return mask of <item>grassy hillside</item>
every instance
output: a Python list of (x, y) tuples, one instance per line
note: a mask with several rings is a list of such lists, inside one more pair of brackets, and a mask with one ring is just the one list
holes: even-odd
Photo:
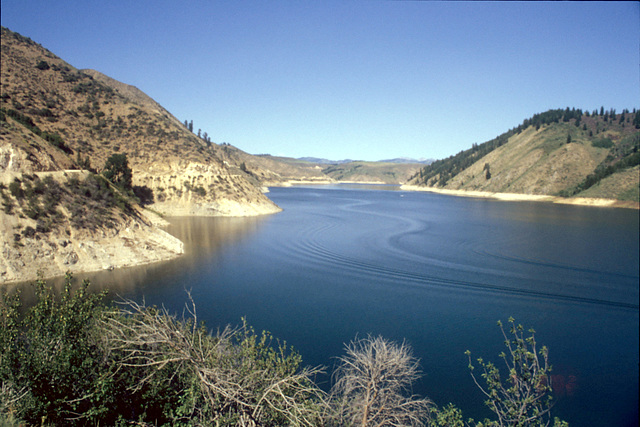
[(421, 163), (375, 162), (353, 161), (331, 163), (327, 160), (321, 159), (313, 159), (307, 160), (267, 155), (251, 155), (225, 143), (222, 147), (222, 158), (227, 162), (234, 165), (244, 171), (258, 184), (266, 186), (275, 186), (284, 184), (300, 182), (321, 183), (346, 181), (351, 182), (369, 182), (391, 184), (403, 184), (420, 169)]
[(591, 113), (568, 108), (564, 110), (551, 110), (526, 120), (520, 126), (506, 132), (494, 139), (422, 168), (410, 181), (414, 184), (449, 189), (528, 194), (607, 198), (638, 202), (638, 175), (631, 172), (639, 164), (640, 112), (626, 110), (619, 113), (602, 109)]
[(391, 184), (400, 184), (404, 183), (420, 169), (421, 164), (381, 162), (373, 162), (356, 161), (352, 162), (329, 166), (323, 169), (324, 174), (337, 181), (362, 182), (369, 182)]

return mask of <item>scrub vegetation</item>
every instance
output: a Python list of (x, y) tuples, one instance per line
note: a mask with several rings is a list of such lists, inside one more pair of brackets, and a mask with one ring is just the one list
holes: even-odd
[[(17, 243), (22, 236), (31, 237), (37, 233), (47, 233), (70, 224), (76, 229), (96, 230), (102, 227), (115, 228), (118, 224), (118, 216), (136, 215), (135, 205), (142, 203), (138, 194), (143, 194), (146, 187), (131, 187), (131, 170), (128, 166), (126, 155), (118, 154), (110, 157), (106, 164), (102, 175), (91, 172), (84, 174), (61, 174), (62, 179), (56, 180), (51, 174), (41, 173), (42, 177), (35, 174), (22, 174), (20, 178), (16, 177), (8, 185), (0, 184), (0, 194), (4, 213), (30, 219), (35, 221), (35, 228), (29, 225), (13, 237)], [(154, 198), (152, 193), (146, 197)]]
[(496, 414), (496, 419), (479, 422), (463, 418), (462, 411), (450, 403), (440, 408), (428, 398), (412, 395), (411, 386), (420, 376), (420, 367), (409, 346), (370, 336), (349, 342), (332, 376), (332, 387), (327, 393), (317, 385), (325, 375), (324, 369), (304, 367), (298, 353), (266, 332), (258, 334), (246, 323), (212, 332), (198, 320), (195, 304), (188, 305), (180, 317), (164, 309), (127, 300), (110, 306), (104, 302), (105, 294), (92, 294), (86, 281), (75, 290), (69, 273), (59, 296), (41, 279), (34, 284), (37, 301), (28, 309), (22, 307), (20, 295), (3, 293), (0, 308), (0, 425), (65, 425), (306, 426), (568, 426), (550, 415), (552, 390), (547, 348), (537, 349), (533, 329), (526, 337), (523, 328), (510, 318), (507, 331), (499, 322), (507, 350), (499, 356), (506, 362), (507, 372), (503, 374), (494, 364), (477, 359), (481, 376), (477, 375), (469, 352), (469, 366), (473, 379), (487, 398), (486, 405)]

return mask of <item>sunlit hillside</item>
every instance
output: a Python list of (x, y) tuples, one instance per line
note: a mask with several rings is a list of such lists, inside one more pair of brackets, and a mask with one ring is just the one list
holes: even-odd
[(448, 189), (574, 197), (596, 197), (639, 202), (639, 176), (640, 112), (625, 110), (621, 112), (600, 110), (589, 112), (568, 108), (564, 110), (551, 110), (526, 120), (519, 126), (483, 144), (478, 144), (449, 158), (437, 161), (421, 170), (413, 177), (411, 182), (418, 185)]

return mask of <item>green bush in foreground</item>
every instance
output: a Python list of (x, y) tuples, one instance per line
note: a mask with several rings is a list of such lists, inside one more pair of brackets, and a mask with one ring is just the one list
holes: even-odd
[[(550, 424), (550, 384), (546, 348), (537, 354), (534, 337), (524, 338), (521, 327), (511, 321), (510, 339), (504, 331), (508, 353), (502, 355), (510, 369), (504, 383), (494, 365), (479, 360), (487, 385), (482, 387), (471, 369), (474, 381), (488, 397), (487, 403), (499, 420), (464, 421), (461, 410), (450, 404), (440, 409), (428, 399), (410, 395), (411, 384), (419, 377), (419, 366), (408, 345), (390, 342), (380, 337), (354, 340), (346, 346), (346, 352), (334, 374), (332, 392), (326, 395), (316, 384), (315, 377), (323, 372), (320, 368), (303, 368), (300, 355), (265, 332), (259, 335), (245, 323), (236, 328), (227, 327), (213, 335), (199, 322), (193, 301), (180, 318), (162, 309), (125, 301), (118, 307), (104, 305), (104, 294), (88, 293), (88, 281), (73, 292), (71, 275), (67, 276), (59, 296), (42, 280), (35, 283), (36, 303), (22, 315), (20, 296), (3, 293), (0, 305), (0, 425), (59, 425), (292, 426), (546, 426)], [(555, 426), (568, 425), (556, 419)]]

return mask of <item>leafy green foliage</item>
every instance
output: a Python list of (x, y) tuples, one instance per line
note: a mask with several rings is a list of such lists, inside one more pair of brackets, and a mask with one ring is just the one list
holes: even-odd
[(0, 415), (24, 421), (32, 425), (121, 425), (133, 423), (144, 425), (218, 425), (222, 426), (249, 425), (319, 425), (323, 406), (322, 393), (311, 379), (319, 370), (300, 368), (301, 357), (285, 345), (277, 342), (266, 332), (259, 335), (245, 324), (237, 329), (227, 328), (215, 335), (210, 335), (204, 325), (197, 322), (195, 308), (187, 310), (192, 316), (180, 319), (161, 309), (126, 302), (122, 309), (104, 307), (102, 303), (105, 294), (90, 294), (87, 281), (74, 292), (71, 285), (71, 276), (67, 275), (63, 291), (59, 297), (42, 280), (35, 283), (37, 302), (22, 317), (19, 294), (3, 294), (0, 309), (0, 380), (3, 392), (0, 396)]
[(530, 336), (525, 338), (523, 325), (516, 325), (514, 319), (510, 318), (508, 335), (501, 322), (497, 322), (504, 337), (508, 351), (500, 354), (507, 368), (506, 379), (502, 377), (499, 368), (491, 362), (486, 362), (481, 358), (476, 359), (482, 370), (482, 378), (486, 381), (486, 386), (480, 385), (474, 373), (475, 367), (471, 360), (470, 351), (465, 352), (469, 358), (469, 368), (474, 381), (487, 398), (485, 404), (498, 416), (498, 421), (484, 421), (486, 426), (500, 426), (507, 425), (517, 427), (540, 426), (548, 426), (550, 422), (550, 411), (552, 404), (551, 367), (548, 363), (548, 349), (543, 346), (538, 352), (534, 329), (529, 330)]
[(20, 418), (32, 424), (64, 424), (79, 414), (92, 413), (93, 404), (88, 397), (99, 384), (104, 370), (102, 355), (96, 333), (96, 320), (100, 316), (102, 295), (92, 295), (87, 292), (87, 281), (75, 292), (71, 292), (71, 278), (68, 274), (61, 296), (57, 298), (50, 287), (40, 280), (34, 285), (38, 301), (22, 319), (19, 314), (20, 303), (17, 295), (10, 297), (3, 295), (2, 318), (0, 373), (3, 385), (13, 391), (14, 396), (21, 397), (11, 405)]
[(598, 148), (604, 148), (606, 149), (611, 148), (615, 145), (611, 139), (609, 138), (600, 138), (592, 141), (592, 146)]
[[(258, 334), (244, 322), (238, 329), (228, 327), (212, 335), (197, 317), (194, 303), (180, 319), (162, 309), (124, 300), (120, 308), (104, 304), (105, 293), (89, 293), (89, 283), (85, 281), (75, 290), (69, 273), (58, 296), (42, 279), (34, 285), (37, 301), (24, 312), (19, 294), (2, 293), (0, 300), (0, 417), (16, 424), (43, 425), (113, 425), (230, 426), (243, 425), (262, 426), (377, 425), (374, 421), (386, 420), (382, 425), (425, 425), (433, 427), (494, 426), (546, 426), (550, 424), (551, 389), (547, 348), (537, 349), (533, 330), (528, 338), (524, 336), (523, 328), (511, 319), (509, 333), (500, 325), (508, 352), (500, 354), (509, 369), (503, 381), (497, 366), (479, 359), (487, 386), (479, 385), (469, 356), (472, 376), (487, 398), (487, 404), (498, 415), (498, 421), (464, 422), (461, 410), (450, 404), (439, 409), (427, 399), (405, 395), (420, 372), (407, 344), (397, 345), (380, 338), (352, 341), (335, 375), (337, 388), (332, 389), (332, 399), (328, 401), (313, 380), (322, 370), (301, 367), (302, 356), (266, 332)], [(554, 427), (567, 427), (567, 423), (555, 419)]]
[(131, 190), (132, 186), (132, 171), (128, 164), (127, 154), (121, 153), (111, 155), (107, 160), (104, 168), (102, 172), (103, 176), (108, 180), (119, 187), (124, 190)]

